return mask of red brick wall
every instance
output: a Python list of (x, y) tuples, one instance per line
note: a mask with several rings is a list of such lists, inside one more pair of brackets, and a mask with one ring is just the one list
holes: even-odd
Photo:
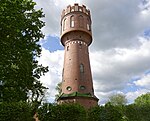
[(98, 106), (97, 100), (94, 98), (88, 97), (90, 98), (86, 97), (76, 97), (72, 98), (66, 98), (62, 100), (60, 100), (59, 99), (58, 104), (69, 103), (67, 104), (72, 103), (78, 103), (88, 109), (88, 108)]

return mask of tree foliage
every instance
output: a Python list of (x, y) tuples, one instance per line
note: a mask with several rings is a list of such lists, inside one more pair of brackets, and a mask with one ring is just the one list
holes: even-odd
[(144, 94), (135, 99), (134, 103), (137, 105), (145, 105), (149, 104), (150, 106), (150, 93), (145, 93), (147, 94)]
[(88, 110), (86, 110), (82, 107), (78, 105), (74, 104), (75, 105), (70, 104), (60, 105), (49, 104), (45, 104), (39, 108), (38, 112), (39, 116), (39, 119), (42, 121), (69, 121), (67, 120), (76, 121), (149, 121), (150, 117), (150, 106), (149, 104), (141, 105), (132, 104), (128, 105), (113, 105), (109, 102), (103, 106), (99, 106), (91, 108)]
[(36, 43), (39, 42), (40, 38), (43, 38), (44, 36), (41, 31), (41, 29), (44, 25), (44, 21), (43, 23), (40, 18), (44, 17), (44, 16), (41, 10), (35, 10), (34, 8), (35, 4), (36, 3), (31, 0), (1, 0), (0, 5), (0, 45), (1, 49), (0, 54), (0, 80), (1, 84), (0, 86), (1, 96), (1, 100), (9, 102), (14, 101), (25, 101), (31, 97), (32, 101), (37, 101), (40, 96), (44, 95), (43, 89), (46, 89), (42, 85), (38, 79), (39, 79), (41, 75), (48, 71), (48, 68), (41, 65), (38, 65), (37, 57), (40, 57), (41, 49), (40, 45)]
[(140, 105), (130, 104), (132, 105), (128, 105), (124, 108), (126, 108), (125, 112), (124, 112), (126, 117), (128, 118), (128, 121), (149, 121), (150, 117), (149, 113), (150, 115), (150, 105)]
[(134, 104), (127, 105), (126, 107), (125, 114), (129, 121), (149, 121), (150, 117), (149, 113), (150, 115), (150, 93), (145, 93), (147, 94), (144, 94), (136, 98)]
[(126, 99), (125, 95), (121, 94), (116, 94), (109, 97), (109, 102), (113, 105), (125, 105), (127, 103), (127, 99)]
[(0, 121), (34, 121), (33, 115), (34, 115), (32, 104), (31, 106), (29, 103), (21, 102), (8, 102), (10, 103), (2, 102), (4, 103), (0, 103)]
[(95, 107), (91, 109), (90, 110), (88, 113), (88, 121), (122, 121), (123, 115), (119, 109), (118, 107), (114, 106), (109, 103), (104, 106)]
[(39, 116), (39, 120), (42, 121), (86, 121), (86, 110), (84, 109), (85, 108), (77, 104), (68, 104), (58, 105), (48, 104), (44, 104), (39, 110), (38, 112)]
[(40, 39), (44, 37), (43, 32), (42, 34), (41, 29), (45, 24), (41, 19), (44, 15), (41, 10), (34, 10), (36, 3), (31, 0), (1, 0), (0, 3), (0, 45), (1, 49), (0, 54), (0, 120), (5, 121), (33, 121), (33, 116), (41, 100), (44, 95), (44, 90), (46, 89), (39, 80), (41, 75), (42, 75), (48, 71), (48, 67), (44, 67), (38, 64), (37, 58), (40, 57), (41, 51), (41, 47), (38, 43)]

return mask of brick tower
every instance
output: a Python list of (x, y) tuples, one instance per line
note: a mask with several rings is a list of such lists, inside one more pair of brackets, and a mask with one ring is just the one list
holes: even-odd
[(98, 99), (94, 94), (93, 84), (92, 79), (90, 64), (89, 56), (88, 47), (92, 42), (91, 21), (90, 11), (86, 9), (85, 5), (81, 6), (77, 5), (79, 4), (75, 4), (72, 6), (69, 5), (65, 10), (63, 10), (61, 18), (61, 42), (65, 49), (64, 62), (64, 64), (62, 76), (62, 93), (58, 99), (58, 104), (67, 103), (78, 103), (82, 105), (87, 108), (95, 106), (98, 104)]

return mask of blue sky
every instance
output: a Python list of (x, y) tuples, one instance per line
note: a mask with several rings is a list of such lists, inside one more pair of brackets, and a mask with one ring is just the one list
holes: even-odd
[[(92, 24), (93, 42), (89, 48), (90, 50), (91, 66), (93, 78), (94, 87), (96, 96), (100, 99), (100, 104), (107, 102), (109, 96), (114, 94), (119, 93), (125, 94), (127, 99), (130, 104), (140, 95), (150, 91), (150, 23), (149, 25), (150, 17), (150, 0), (99, 0), (101, 1), (93, 0), (92, 1), (86, 0), (76, 0), (80, 4), (80, 5), (84, 4), (90, 9), (92, 17)], [(49, 72), (45, 76), (41, 77), (41, 80), (49, 89), (46, 97), (48, 101), (53, 102), (55, 97), (56, 92), (55, 87), (57, 83), (61, 81), (61, 75), (62, 71), (63, 63), (64, 52), (63, 47), (60, 42), (60, 19), (61, 11), (65, 8), (70, 4), (72, 5), (75, 1), (75, 0), (45, 0), (43, 1), (39, 0), (35, 0), (37, 3), (37, 9), (42, 8), (46, 16), (43, 20), (46, 22), (46, 26), (42, 30), (46, 37), (40, 42), (42, 46), (42, 55), (38, 62), (46, 66), (49, 66)]]
[(39, 44), (43, 45), (41, 46), (47, 50), (50, 50), (48, 51), (53, 52), (57, 50), (63, 50), (64, 48), (60, 43), (60, 38), (56, 36), (56, 37), (51, 36), (47, 36), (46, 39), (41, 40), (41, 43)]

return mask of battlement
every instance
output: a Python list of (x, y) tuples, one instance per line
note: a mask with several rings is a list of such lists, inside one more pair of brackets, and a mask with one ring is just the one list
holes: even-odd
[(90, 10), (85, 7), (87, 6), (81, 5), (83, 6), (79, 6), (77, 3), (72, 6), (71, 5), (67, 6), (67, 8), (63, 10), (61, 17), (63, 18), (66, 14), (73, 12), (80, 12), (84, 13), (89, 16), (90, 16)]

